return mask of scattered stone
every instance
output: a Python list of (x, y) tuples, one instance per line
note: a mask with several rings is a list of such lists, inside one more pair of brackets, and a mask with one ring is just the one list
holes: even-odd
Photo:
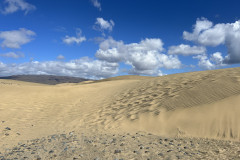
[(121, 153), (121, 150), (115, 150), (114, 153), (115, 154)]
[(41, 157), (39, 155), (35, 155), (37, 156), (33, 156), (38, 160), (41, 160)]
[(7, 130), (11, 130), (12, 129), (8, 127), (4, 128)]
[[(173, 139), (162, 139), (155, 135), (147, 136), (143, 134), (134, 134), (137, 139), (132, 139), (132, 135), (123, 138), (123, 135), (118, 134), (112, 135), (99, 134), (98, 136), (80, 136), (79, 140), (74, 133), (73, 135), (53, 135), (33, 140), (26, 141), (18, 144), (14, 147), (6, 150), (6, 154), (0, 153), (0, 160), (5, 159), (18, 159), (24, 160), (24, 157), (29, 157), (25, 159), (36, 159), (40, 160), (43, 159), (87, 159), (94, 159), (98, 160), (107, 159), (127, 159), (130, 157), (142, 157), (146, 160), (148, 158), (153, 159), (206, 159), (206, 157), (210, 157), (213, 159), (218, 159), (218, 156), (225, 155), (230, 159), (239, 159), (238, 145), (240, 147), (240, 142), (223, 141), (215, 140), (204, 140), (195, 139), (190, 142), (190, 139), (186, 138), (183, 140), (177, 138)], [(189, 147), (194, 143), (199, 147)], [(165, 147), (158, 145), (162, 141)], [(98, 155), (98, 153), (102, 157), (92, 157)], [(125, 147), (114, 148), (118, 146), (123, 146)], [(211, 142), (208, 146), (207, 141)], [(201, 142), (198, 146), (197, 142)], [(187, 142), (185, 145), (183, 141)], [(102, 143), (106, 141), (106, 144)]]
[(163, 157), (163, 154), (161, 153), (157, 154), (162, 157)]
[(111, 143), (115, 143), (116, 142), (116, 138), (113, 138)]
[(50, 149), (49, 153), (53, 153), (55, 151), (51, 150)]
[(13, 150), (18, 150), (18, 148), (16, 147), (14, 147)]

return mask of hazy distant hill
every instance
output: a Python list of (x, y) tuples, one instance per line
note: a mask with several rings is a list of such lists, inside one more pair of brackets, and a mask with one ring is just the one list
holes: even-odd
[(7, 79), (23, 81), (30, 82), (46, 84), (53, 85), (63, 83), (77, 83), (85, 81), (88, 81), (89, 79), (80, 78), (74, 77), (62, 76), (46, 75), (14, 75), (12, 76), (0, 77), (0, 79)]

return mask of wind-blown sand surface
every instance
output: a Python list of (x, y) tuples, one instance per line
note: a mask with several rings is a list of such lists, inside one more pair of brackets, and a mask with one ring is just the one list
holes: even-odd
[(240, 159), (240, 78), (240, 68), (227, 69), (197, 72), (177, 74), (158, 77), (122, 76), (94, 82), (86, 82), (75, 84), (61, 84), (52, 86), (48, 85), (10, 80), (0, 80), (0, 159), (107, 159)]

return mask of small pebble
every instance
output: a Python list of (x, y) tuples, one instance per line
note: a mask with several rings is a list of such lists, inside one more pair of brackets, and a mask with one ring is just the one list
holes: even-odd
[(157, 154), (162, 157), (164, 155), (161, 153)]
[(114, 154), (121, 153), (121, 150), (116, 150), (115, 149)]
[(50, 149), (49, 153), (53, 153), (55, 151), (51, 150)]

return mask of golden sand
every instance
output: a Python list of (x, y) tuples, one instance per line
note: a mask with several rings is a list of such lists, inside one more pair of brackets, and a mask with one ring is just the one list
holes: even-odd
[[(16, 144), (20, 141), (28, 140), (45, 136), (73, 131), (79, 132), (104, 133), (133, 133), (141, 131), (161, 136), (176, 137), (194, 137), (220, 139), (239, 141), (240, 137), (240, 68), (226, 69), (178, 74), (156, 77), (124, 76), (112, 78), (95, 82), (85, 82), (77, 84), (61, 84), (53, 86), (33, 83), (10, 80), (0, 80), (0, 148), (8, 147)], [(7, 135), (6, 127), (11, 128), (11, 133)]]

